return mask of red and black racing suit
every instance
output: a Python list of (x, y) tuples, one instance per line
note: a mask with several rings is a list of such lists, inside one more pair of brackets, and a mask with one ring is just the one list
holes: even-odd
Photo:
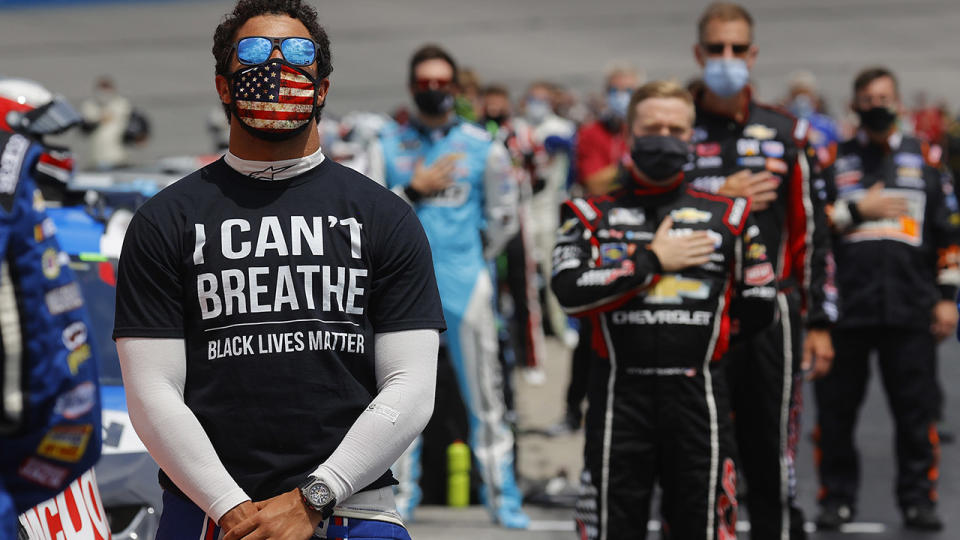
[[(936, 375), (936, 342), (930, 330), (931, 311), (938, 300), (954, 301), (960, 284), (958, 227), (960, 215), (951, 179), (934, 166), (924, 142), (895, 132), (884, 146), (869, 144), (862, 134), (839, 145), (835, 162), (825, 170), (835, 239), (840, 316), (832, 335), (837, 353), (832, 372), (816, 383), (821, 504), (828, 507), (846, 505), (854, 509), (860, 474), (859, 460), (853, 440), (858, 411), (864, 398), (869, 374), (869, 354), (876, 350), (882, 379), (896, 426), (897, 492), (900, 508), (935, 505), (940, 450), (935, 423), (939, 411)], [(892, 219), (864, 220), (855, 205), (874, 184), (882, 183), (886, 194), (906, 199), (908, 214)]]
[[(606, 196), (568, 201), (562, 209), (562, 224), (554, 254), (553, 289), (562, 306), (572, 315), (592, 317), (595, 355), (590, 372), (583, 486), (576, 517), (581, 538), (607, 540), (644, 538), (646, 533), (655, 478), (663, 488), (662, 512), (665, 530), (678, 539), (719, 539), (734, 538), (737, 510), (733, 431), (721, 360), (728, 346), (731, 329), (740, 319), (761, 327), (770, 325), (775, 318), (775, 273), (749, 211), (749, 202), (700, 192), (682, 185), (656, 194), (630, 186)], [(682, 235), (705, 229), (717, 246), (708, 263), (665, 274), (656, 256), (648, 247), (660, 222), (669, 214), (674, 222), (672, 234)], [(740, 334), (757, 330), (743, 327)]]
[(829, 250), (830, 237), (824, 213), (823, 187), (815, 152), (807, 142), (807, 124), (779, 110), (756, 103), (747, 94), (740, 119), (716, 115), (698, 106), (694, 136), (695, 168), (686, 174), (695, 188), (716, 192), (730, 174), (746, 169), (753, 172), (768, 171), (778, 180), (777, 199), (767, 208), (754, 214), (776, 269), (781, 291), (776, 301), (785, 314), (776, 325), (731, 349), (728, 375), (741, 467), (749, 487), (747, 499), (753, 539), (795, 540), (805, 538), (803, 514), (794, 502), (796, 497), (795, 460), (802, 403), (801, 371), (803, 327), (827, 328), (836, 317), (835, 292), (832, 282), (832, 257)]

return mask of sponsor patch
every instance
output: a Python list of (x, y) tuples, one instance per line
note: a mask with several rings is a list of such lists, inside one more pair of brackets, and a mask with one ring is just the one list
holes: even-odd
[(761, 145), (761, 149), (764, 155), (768, 157), (777, 158), (783, 157), (785, 150), (783, 142), (772, 140), (764, 141)]
[(81, 321), (76, 321), (65, 328), (62, 333), (62, 341), (64, 345), (69, 351), (73, 351), (87, 342), (88, 334), (88, 330), (86, 324)]
[(704, 141), (708, 138), (708, 133), (704, 128), (698, 127), (694, 129), (694, 130), (691, 138), (692, 142), (696, 143)]
[(602, 239), (621, 239), (625, 237), (625, 232), (614, 229), (599, 229), (596, 234), (597, 238)]
[(612, 324), (621, 325), (627, 324), (634, 325), (674, 325), (697, 326), (709, 326), (712, 318), (712, 313), (708, 311), (668, 310), (636, 310), (632, 311), (617, 311), (612, 314)]
[(903, 177), (922, 178), (922, 170), (918, 167), (904, 167), (906, 166), (897, 168), (897, 175)]
[(704, 300), (708, 298), (710, 293), (710, 285), (700, 280), (686, 278), (680, 275), (664, 275), (646, 295), (646, 302), (652, 304), (682, 304), (684, 299)]
[(670, 212), (670, 216), (675, 222), (682, 223), (707, 223), (712, 217), (712, 213), (701, 210), (691, 207), (683, 207), (685, 208), (676, 209)]
[(786, 162), (782, 159), (770, 158), (766, 158), (766, 169), (773, 173), (780, 174), (786, 174), (788, 170), (788, 166)]
[(96, 387), (94, 383), (90, 382), (85, 382), (62, 394), (58, 397), (54, 407), (54, 414), (62, 416), (67, 419), (75, 419), (80, 417), (90, 411), (94, 405), (96, 400)]
[(42, 194), (39, 189), (35, 189), (33, 196), (33, 207), (35, 211), (40, 212), (46, 210), (46, 204)]
[(857, 184), (863, 178), (863, 173), (858, 170), (852, 170), (835, 175), (835, 181), (838, 189), (848, 188)]
[(743, 134), (748, 137), (759, 140), (767, 140), (772, 139), (777, 135), (777, 130), (760, 124), (752, 124), (745, 127), (743, 131)]
[(735, 228), (740, 226), (743, 219), (743, 215), (747, 204), (747, 200), (742, 198), (736, 198), (728, 216), (728, 223)]
[(722, 148), (720, 144), (716, 142), (699, 143), (695, 147), (696, 154), (700, 157), (713, 157), (721, 155)]
[(762, 286), (771, 283), (775, 277), (774, 268), (770, 262), (765, 263), (750, 267), (745, 270), (744, 283), (749, 286)]
[(466, 182), (456, 182), (441, 190), (423, 199), (423, 202), (434, 206), (451, 207), (458, 207), (464, 205), (468, 200), (471, 190), (471, 185)]
[(43, 275), (49, 280), (53, 280), (60, 276), (61, 268), (58, 251), (53, 248), (47, 248), (43, 253), (41, 257), (41, 263)]
[(83, 305), (83, 298), (77, 283), (70, 283), (45, 293), (45, 302), (48, 309), (52, 315), (56, 315), (77, 309)]
[(638, 367), (631, 367), (626, 370), (628, 374), (632, 375), (649, 376), (682, 376), (690, 378), (695, 377), (697, 372), (695, 368), (682, 368), (678, 367), (674, 368), (650, 367), (646, 367), (642, 368)]
[(897, 153), (894, 157), (894, 163), (900, 167), (907, 167), (919, 169), (923, 167), (924, 161), (923, 157), (919, 154), (909, 153)]
[(560, 262), (554, 265), (552, 271), (554, 276), (563, 271), (579, 268), (581, 265), (581, 261), (578, 259), (565, 259)]
[(89, 424), (83, 425), (67, 425), (55, 426), (45, 435), (37, 449), (37, 455), (51, 459), (71, 463), (77, 463), (83, 456), (91, 436), (93, 427)]
[(35, 226), (34, 231), (34, 238), (37, 243), (41, 243), (47, 239), (56, 235), (56, 228), (55, 224), (51, 218), (45, 218), (41, 223)]
[(900, 186), (918, 189), (922, 189), (925, 187), (925, 183), (923, 179), (909, 176), (905, 177), (899, 175), (894, 182), (899, 186)]
[(717, 193), (726, 181), (726, 177), (720, 176), (705, 176), (703, 177), (696, 178), (691, 181), (694, 188), (703, 191), (711, 193)]
[(608, 223), (612, 226), (622, 225), (635, 226), (639, 226), (645, 224), (645, 215), (642, 210), (633, 208), (626, 208), (618, 207), (611, 210), (608, 217)]
[(801, 141), (806, 137), (810, 125), (808, 119), (802, 118), (797, 121), (793, 135), (794, 139)]
[(53, 465), (35, 457), (30, 456), (21, 465), (18, 470), (19, 475), (29, 481), (42, 486), (52, 489), (61, 489), (69, 473), (68, 469), (63, 467)]
[(716, 168), (722, 166), (722, 158), (719, 156), (712, 156), (710, 157), (701, 157), (696, 160), (696, 168)]
[(761, 156), (751, 156), (747, 157), (742, 157), (738, 158), (737, 163), (740, 167), (757, 168), (765, 168), (766, 164), (766, 158)]
[(586, 200), (579, 198), (573, 200), (573, 204), (579, 209), (582, 214), (587, 220), (592, 222), (594, 220), (598, 217), (596, 212), (590, 204)]
[(633, 275), (635, 270), (634, 264), (629, 260), (625, 260), (619, 268), (591, 270), (584, 273), (579, 277), (576, 283), (577, 286), (600, 286), (609, 284), (619, 278)]
[(91, 356), (91, 350), (89, 344), (84, 344), (68, 354), (67, 359), (68, 367), (73, 375), (77, 374), (79, 370), (79, 366), (88, 360)]
[(740, 156), (755, 156), (760, 154), (760, 142), (755, 139), (739, 139), (737, 142), (737, 151)]
[(644, 231), (625, 231), (625, 238), (629, 240), (651, 240), (654, 236), (654, 232)]
[(762, 244), (757, 244), (755, 243), (750, 245), (747, 252), (746, 259), (753, 261), (764, 261), (767, 259), (766, 252), (766, 247)]
[(23, 161), (27, 150), (30, 144), (29, 140), (18, 134), (14, 134), (9, 138), (0, 158), (0, 193), (7, 194), (13, 194), (16, 190)]
[(626, 243), (609, 243), (600, 245), (600, 253), (603, 264), (617, 263), (627, 257), (628, 253), (628, 247)]

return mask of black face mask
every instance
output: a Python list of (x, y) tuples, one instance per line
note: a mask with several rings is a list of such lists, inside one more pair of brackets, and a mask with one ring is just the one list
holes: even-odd
[(449, 92), (441, 90), (424, 90), (414, 93), (413, 98), (418, 108), (423, 114), (431, 116), (439, 116), (447, 113), (453, 109), (454, 105), (454, 96)]
[(508, 116), (505, 114), (501, 114), (497, 115), (485, 115), (485, 123), (494, 122), (497, 126), (501, 126), (508, 120)]
[(651, 180), (656, 181), (668, 180), (680, 172), (690, 159), (690, 148), (687, 143), (675, 137), (653, 135), (649, 136), (635, 137), (632, 149), (630, 154), (634, 164), (641, 173)]
[(876, 133), (884, 133), (893, 125), (897, 118), (896, 112), (886, 107), (873, 107), (865, 110), (856, 110), (860, 120), (860, 125), (868, 131)]

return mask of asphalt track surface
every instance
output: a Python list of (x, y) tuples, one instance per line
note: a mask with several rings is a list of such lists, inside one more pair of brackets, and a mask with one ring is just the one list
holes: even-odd
[[(611, 60), (627, 60), (645, 69), (649, 78), (674, 77), (682, 80), (697, 74), (690, 50), (702, 1), (570, 0), (330, 0), (316, 3), (333, 42), (334, 70), (327, 112), (340, 115), (351, 110), (383, 111), (408, 101), (404, 84), (408, 54), (423, 42), (434, 41), (447, 45), (463, 64), (477, 69), (485, 82), (502, 82), (518, 93), (532, 79), (547, 77), (584, 93), (602, 90), (602, 73)], [(233, 1), (121, 2), (81, 7), (0, 9), (0, 75), (34, 78), (78, 103), (88, 96), (97, 75), (112, 74), (123, 94), (148, 113), (153, 123), (154, 139), (137, 154), (138, 159), (209, 152), (211, 146), (203, 123), (217, 105), (210, 52), (212, 30)], [(813, 70), (835, 111), (843, 108), (856, 69), (883, 62), (900, 75), (906, 99), (919, 90), (954, 99), (960, 94), (960, 36), (960, 10), (955, 0), (774, 0), (746, 3), (758, 20), (756, 41), (761, 51), (754, 77), (761, 99), (774, 99), (783, 92), (786, 75), (798, 69)], [(940, 511), (948, 527), (940, 534), (913, 534), (903, 531), (893, 495), (892, 427), (880, 385), (874, 377), (857, 432), (864, 472), (857, 532), (812, 535), (824, 539), (951, 539), (960, 537), (960, 444), (943, 446)], [(418, 540), (531, 539), (573, 538), (569, 510), (530, 509), (536, 531), (503, 531), (492, 527), (481, 508), (458, 511), (435, 507), (422, 509), (410, 530)], [(543, 428), (558, 418), (569, 356), (554, 342), (545, 386), (519, 384), (518, 395), (521, 428)], [(549, 476), (562, 466), (575, 478), (583, 442), (577, 435), (550, 440), (531, 435), (521, 438), (520, 472), (531, 480)], [(960, 402), (960, 345), (952, 341), (941, 347), (941, 372), (947, 399), (946, 429), (960, 434), (960, 416), (951, 405)], [(810, 518), (814, 517), (816, 484), (809, 439), (803, 436), (799, 455), (801, 503)], [(814, 410), (809, 391), (804, 433), (809, 433)]]

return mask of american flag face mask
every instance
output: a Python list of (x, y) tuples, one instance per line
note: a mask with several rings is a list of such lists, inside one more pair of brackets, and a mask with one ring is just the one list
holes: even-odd
[(274, 59), (267, 62), (237, 71), (232, 75), (232, 109), (243, 127), (254, 136), (267, 140), (276, 141), (288, 139), (300, 133), (308, 126), (316, 111), (317, 92), (315, 79), (310, 74), (280, 59)]

